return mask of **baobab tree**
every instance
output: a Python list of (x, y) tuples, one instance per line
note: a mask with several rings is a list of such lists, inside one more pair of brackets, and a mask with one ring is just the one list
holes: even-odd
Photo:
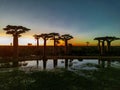
[(37, 40), (37, 47), (39, 47), (39, 43), (40, 35), (35, 34), (35, 35), (32, 36)]
[(44, 40), (44, 44), (43, 55), (44, 59), (46, 56), (46, 42), (50, 37), (50, 35), (46, 33), (42, 33), (41, 35), (40, 33), (40, 37)]
[(111, 42), (116, 40), (120, 40), (120, 38), (118, 38), (114, 36), (114, 37), (107, 36), (105, 37), (104, 37), (107, 43), (107, 53), (110, 54), (111, 48)]
[[(53, 39), (54, 41), (54, 51), (53, 49), (54, 53), (54, 56), (56, 56), (56, 50), (57, 48), (56, 47), (59, 42), (58, 40), (60, 40), (60, 36), (59, 33), (57, 33), (53, 32), (49, 34), (52, 41)], [(53, 60), (54, 64), (54, 67), (58, 66), (57, 65), (57, 59), (55, 59)]]
[[(110, 52), (111, 42), (115, 40), (119, 40), (120, 38), (108, 36), (104, 37), (97, 37), (93, 40), (98, 40), (98, 45), (100, 48), (100, 42), (102, 42), (102, 51), (101, 49), (102, 53), (101, 51), (102, 54), (105, 53), (105, 40), (107, 43), (107, 54), (111, 53)], [(100, 49), (99, 48), (99, 50), (100, 50)]]
[(56, 33), (54, 32), (49, 34), (52, 41), (53, 39), (54, 43), (54, 55), (56, 55), (56, 46), (58, 42), (59, 39), (60, 41), (60, 37), (59, 33)]
[[(115, 40), (119, 40), (120, 38), (108, 36), (104, 37), (97, 37), (93, 40), (98, 40), (98, 44), (100, 53), (100, 55), (110, 55), (111, 47), (110, 49), (111, 45), (111, 42)], [(106, 49), (107, 53), (105, 53), (105, 52), (105, 40), (107, 43), (107, 51)], [(108, 68), (110, 65), (111, 61), (109, 59), (108, 62)], [(100, 42), (102, 42), (102, 48), (100, 48), (101, 46), (100, 47)], [(104, 68), (104, 61), (102, 61), (103, 65)], [(100, 64), (100, 59), (99, 62)]]
[(87, 41), (86, 44), (88, 46), (90, 42)]
[(61, 39), (65, 42), (65, 55), (69, 54), (68, 53), (68, 40), (73, 39), (73, 36), (69, 34), (63, 34), (65, 35), (61, 35)]
[[(73, 39), (73, 36), (69, 34), (65, 34), (61, 36), (61, 38), (65, 43), (65, 55), (68, 55), (68, 40)], [(67, 69), (68, 65), (68, 59), (65, 59), (65, 66)]]
[[(111, 42), (115, 40), (119, 40), (120, 38), (107, 36), (103, 38), (106, 40), (107, 44), (107, 55), (110, 55), (111, 53)], [(106, 66), (110, 67), (111, 63), (110, 59), (109, 61), (108, 59), (108, 65)]]
[(31, 29), (29, 29), (27, 28), (22, 26), (8, 25), (4, 28), (2, 29), (7, 32), (5, 33), (8, 34), (12, 34), (13, 36), (13, 43), (14, 51), (13, 49), (14, 53), (14, 56), (13, 56), (15, 60), (13, 63), (13, 65), (16, 65), (14, 66), (18, 65), (18, 60), (17, 62), (18, 54), (18, 38), (22, 35), (20, 34), (25, 33)]
[(46, 69), (46, 61), (47, 63), (46, 54), (46, 42), (50, 37), (50, 35), (46, 33), (42, 33), (41, 35), (40, 33), (40, 37), (44, 40), (44, 44), (43, 55), (43, 68)]
[[(39, 43), (40, 35), (38, 35), (36, 34), (32, 36), (36, 39), (37, 43), (37, 55), (39, 55)], [(39, 63), (38, 59), (37, 62), (37, 68), (39, 64)]]

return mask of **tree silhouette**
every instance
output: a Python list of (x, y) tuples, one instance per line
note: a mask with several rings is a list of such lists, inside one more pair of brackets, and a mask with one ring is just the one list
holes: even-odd
[[(68, 40), (72, 39), (74, 37), (69, 34), (65, 34), (61, 36), (61, 38), (65, 43), (65, 55), (68, 55)], [(68, 66), (68, 59), (65, 59), (65, 68), (69, 67)]]
[(44, 45), (43, 54), (43, 58), (47, 57), (46, 56), (46, 42), (51, 36), (50, 35), (46, 33), (42, 33), (41, 35), (40, 33), (40, 37), (44, 40)]
[(56, 45), (58, 44), (58, 40), (60, 40), (60, 36), (59, 33), (58, 33), (53, 32), (49, 34), (52, 41), (53, 39), (54, 41), (54, 55), (56, 55)]
[[(35, 35), (32, 36), (37, 40), (37, 55), (39, 55), (39, 43), (40, 35), (35, 34)], [(37, 68), (39, 64), (39, 60), (37, 60)]]
[(87, 41), (86, 44), (88, 46), (90, 42)]
[[(111, 47), (110, 49), (111, 45), (111, 42), (115, 40), (119, 40), (120, 38), (108, 36), (104, 37), (97, 37), (93, 40), (98, 40), (98, 43), (100, 55), (107, 55), (105, 54), (110, 55)], [(105, 53), (105, 52), (105, 40), (107, 43), (107, 51), (106, 49), (107, 53)], [(108, 67), (110, 67), (111, 62), (112, 61), (108, 60)], [(102, 42), (102, 48), (100, 48), (100, 42)], [(104, 66), (104, 59), (102, 62), (103, 68)], [(100, 59), (99, 62), (100, 64)]]
[(61, 36), (61, 38), (65, 43), (65, 55), (69, 54), (68, 53), (68, 40), (73, 39), (73, 36), (69, 34), (65, 34)]
[(107, 50), (108, 54), (109, 54), (111, 50), (110, 46), (111, 48), (111, 42), (115, 40), (119, 40), (120, 38), (107, 36), (105, 37), (104, 37), (107, 43)]
[(39, 41), (40, 35), (35, 34), (35, 35), (32, 36), (37, 40), (37, 47), (39, 47)]
[(100, 50), (101, 52), (100, 47), (100, 42), (102, 42), (102, 53), (105, 53), (105, 40), (107, 43), (107, 51), (108, 55), (110, 52), (111, 42), (115, 40), (119, 40), (120, 38), (108, 36), (104, 37), (97, 37), (93, 40), (98, 40), (99, 51)]
[(47, 63), (46, 54), (46, 42), (51, 36), (50, 35), (46, 33), (42, 33), (41, 35), (40, 33), (40, 37), (44, 40), (44, 44), (43, 55), (43, 69), (46, 69), (46, 61)]
[[(14, 53), (14, 59), (17, 60), (18, 56), (18, 39), (21, 35), (21, 34), (26, 32), (30, 30), (30, 29), (27, 28), (22, 26), (8, 25), (4, 28), (2, 29), (7, 32), (5, 33), (8, 34), (12, 34), (13, 36), (13, 43), (14, 51), (13, 49)], [(14, 61), (16, 62), (12, 64), (18, 64), (18, 62)]]
[[(49, 34), (51, 38), (51, 40), (54, 40), (54, 51), (53, 49), (54, 53), (54, 56), (56, 56), (56, 52), (57, 48), (56, 47), (59, 41), (57, 40), (60, 40), (60, 36), (59, 33), (57, 33), (53, 32)], [(57, 65), (57, 60), (55, 58), (53, 62), (54, 62), (54, 67), (58, 66)]]

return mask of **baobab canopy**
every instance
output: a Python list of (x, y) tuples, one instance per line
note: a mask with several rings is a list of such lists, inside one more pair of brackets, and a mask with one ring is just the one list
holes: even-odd
[[(119, 40), (120, 38), (108, 36), (104, 37), (97, 37), (93, 40), (98, 40), (98, 47), (101, 55), (102, 53), (102, 55), (105, 54), (105, 40), (107, 43), (107, 54), (111, 53), (110, 52), (111, 42), (115, 40)], [(100, 47), (100, 43), (102, 43), (102, 48)]]
[(114, 37), (108, 36), (104, 37), (97, 37), (93, 39), (96, 40), (104, 40), (109, 41), (120, 40), (120, 38), (115, 37), (113, 36)]
[(64, 40), (69, 40), (73, 38), (73, 36), (69, 34), (65, 34), (61, 36), (61, 39)]
[(22, 33), (24, 33), (30, 30), (30, 29), (27, 28), (22, 26), (9, 25), (8, 25), (4, 28), (2, 29), (7, 32), (5, 33), (7, 34), (20, 35)]

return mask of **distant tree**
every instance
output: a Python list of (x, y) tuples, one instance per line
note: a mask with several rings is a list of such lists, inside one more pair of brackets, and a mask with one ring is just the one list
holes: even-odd
[[(61, 38), (65, 43), (65, 55), (68, 55), (68, 40), (72, 39), (73, 37), (73, 36), (69, 34), (65, 34), (61, 36)], [(65, 68), (68, 68), (68, 59), (65, 59)]]
[(40, 33), (40, 37), (44, 40), (44, 44), (43, 55), (44, 59), (46, 56), (46, 42), (51, 36), (50, 35), (46, 33), (42, 33), (41, 35)]
[[(39, 43), (40, 35), (35, 34), (35, 35), (32, 36), (36, 39), (37, 43), (37, 49), (36, 54), (39, 55)], [(38, 68), (39, 61), (38, 59), (37, 62), (37, 66)]]
[[(100, 42), (102, 42), (102, 51), (105, 52), (105, 49), (104, 51), (105, 47), (105, 40), (107, 43), (107, 52), (110, 53), (111, 42), (115, 40), (120, 40), (120, 38), (108, 36), (104, 37), (98, 37), (94, 38), (94, 40), (98, 40), (98, 45), (100, 48)], [(100, 50), (100, 49), (99, 48), (99, 50)]]
[(43, 55), (43, 69), (46, 69), (46, 61), (47, 63), (46, 54), (46, 42), (51, 36), (50, 35), (46, 33), (42, 33), (41, 35), (40, 33), (40, 37), (44, 40), (44, 44)]
[[(49, 34), (51, 38), (51, 40), (54, 40), (54, 51), (53, 49), (54, 53), (54, 56), (56, 56), (57, 52), (56, 53), (57, 48), (56, 47), (59, 42), (60, 38), (60, 37), (59, 33), (57, 33), (53, 32)], [(54, 64), (54, 67), (58, 66), (57, 65), (57, 59), (55, 59), (53, 60)]]
[(53, 39), (54, 43), (54, 55), (56, 55), (56, 47), (59, 42), (58, 40), (60, 40), (60, 36), (59, 33), (58, 33), (53, 32), (49, 34), (52, 41)]
[[(17, 59), (18, 55), (18, 39), (21, 35), (21, 34), (26, 32), (30, 30), (30, 29), (27, 28), (22, 26), (21, 26), (8, 25), (4, 28), (2, 29), (7, 32), (5, 33), (8, 34), (12, 34), (13, 36), (13, 40), (14, 54), (14, 58)], [(14, 62), (17, 64), (19, 62)]]
[(107, 43), (107, 52), (110, 53), (111, 46), (111, 42), (115, 40), (120, 40), (120, 38), (107, 36), (105, 37), (104, 37)]
[(90, 42), (87, 41), (86, 44), (88, 46)]
[(39, 44), (40, 35), (35, 34), (35, 35), (32, 36), (37, 40), (37, 46), (38, 48)]
[(65, 43), (65, 55), (69, 54), (68, 53), (68, 49), (67, 51), (68, 47), (68, 40), (73, 39), (73, 36), (69, 34), (65, 34), (61, 36), (61, 38)]
[[(110, 55), (111, 51), (111, 42), (115, 40), (120, 40), (120, 38), (108, 36), (104, 37), (97, 37), (93, 40), (98, 40), (98, 44), (100, 48), (100, 43), (101, 41), (102, 43), (102, 48), (103, 49), (99, 48), (100, 54), (101, 55), (107, 55), (105, 54)], [(107, 54), (105, 51), (105, 40), (107, 43)], [(108, 67), (110, 67), (111, 63), (110, 59), (109, 61), (108, 59)], [(104, 61), (102, 61), (103, 65), (104, 68)], [(100, 65), (100, 61), (99, 59), (99, 63)]]

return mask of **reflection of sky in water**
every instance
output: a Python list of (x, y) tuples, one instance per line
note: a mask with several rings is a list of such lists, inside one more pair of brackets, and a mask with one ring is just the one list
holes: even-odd
[[(98, 65), (98, 60), (96, 59), (85, 59), (82, 61), (80, 61), (76, 59), (74, 59), (71, 64), (70, 59), (68, 62), (68, 70), (74, 71), (83, 69), (88, 70), (96, 70), (96, 68), (97, 70), (96, 65)], [(28, 71), (29, 72), (30, 71), (43, 70), (43, 61), (41, 60), (39, 60), (39, 63), (37, 67), (37, 60), (34, 60), (30, 61), (18, 62), (23, 66), (19, 67), (19, 69), (27, 72)], [(51, 59), (47, 60), (47, 62), (46, 69), (49, 70), (54, 69), (53, 65), (53, 61), (54, 60)], [(65, 68), (65, 62), (64, 64), (65, 60), (63, 59), (58, 59), (57, 69), (58, 68)], [(120, 62), (116, 61), (112, 61), (111, 64), (111, 66), (116, 68), (120, 68)], [(12, 69), (13, 68), (8, 68), (4, 70), (4, 67), (2, 71), (2, 67), (0, 72), (3, 71), (1, 72), (8, 70), (6, 71), (11, 71)], [(105, 65), (106, 63), (105, 67), (107, 67), (107, 61), (105, 61)], [(3, 64), (5, 63), (1, 63), (0, 66)], [(24, 64), (28, 63), (27, 64), (27, 65)]]
[(116, 68), (120, 68), (120, 61), (118, 62), (113, 62), (111, 65), (111, 66)]
[(94, 64), (98, 64), (98, 60), (96, 59), (92, 60), (94, 59), (85, 59), (82, 61), (75, 60), (71, 62), (74, 64), (69, 68), (78, 69), (97, 69), (93, 66), (94, 67), (89, 67), (87, 66), (83, 67), (83, 65), (89, 63)]
[[(97, 69), (94, 65), (96, 65), (98, 64), (98, 60), (96, 59), (85, 59), (82, 61), (80, 61), (76, 59), (74, 59), (71, 63), (69, 59), (68, 64), (68, 69), (71, 70), (88, 69), (86, 70)], [(33, 60), (35, 61), (25, 61), (25, 63), (29, 63), (25, 66), (20, 67), (26, 70), (27, 67), (27, 69), (36, 70), (42, 70), (43, 68), (43, 61), (41, 60), (39, 60), (39, 63), (37, 67), (37, 60)], [(48, 59), (47, 62), (46, 69), (49, 70), (54, 68), (53, 65), (53, 60), (52, 59)], [(64, 64), (65, 60), (63, 59), (59, 59), (58, 61), (57, 68), (65, 68), (65, 62)], [(111, 66), (116, 67), (120, 67), (120, 63), (116, 62), (112, 62)], [(93, 65), (94, 66), (88, 66), (85, 64), (89, 64), (88, 63)], [(107, 60), (105, 63), (107, 64)]]
[[(70, 60), (69, 60), (68, 64), (69, 68), (73, 68), (77, 69), (81, 68), (82, 65), (87, 63), (91, 63), (96, 64), (98, 63), (97, 59), (94, 60), (90, 59), (89, 60), (85, 59), (83, 61), (79, 61), (77, 59), (73, 60), (71, 63)], [(41, 60), (40, 59), (39, 64), (37, 68), (37, 61), (35, 60), (33, 61), (26, 61), (27, 64), (28, 62), (27, 66), (23, 66), (23, 67), (27, 67), (34, 68), (43, 69), (43, 61)], [(53, 69), (54, 68), (53, 65), (53, 60), (52, 59), (48, 59), (47, 62), (46, 69)], [(65, 66), (65, 62), (64, 64), (65, 60), (64, 59), (60, 59), (59, 58), (57, 67), (60, 68), (64, 68)]]
[[(26, 61), (27, 64), (28, 62), (27, 66), (24, 67), (37, 67), (37, 61), (35, 60), (33, 61)], [(54, 60), (51, 59), (47, 60), (46, 70), (47, 69), (53, 69), (53, 61)], [(65, 60), (60, 59), (59, 61), (58, 59), (58, 63), (57, 67), (61, 67), (59, 68), (64, 67), (64, 63), (60, 63)], [(43, 69), (43, 61), (41, 60), (40, 59), (38, 67), (42, 69)]]

